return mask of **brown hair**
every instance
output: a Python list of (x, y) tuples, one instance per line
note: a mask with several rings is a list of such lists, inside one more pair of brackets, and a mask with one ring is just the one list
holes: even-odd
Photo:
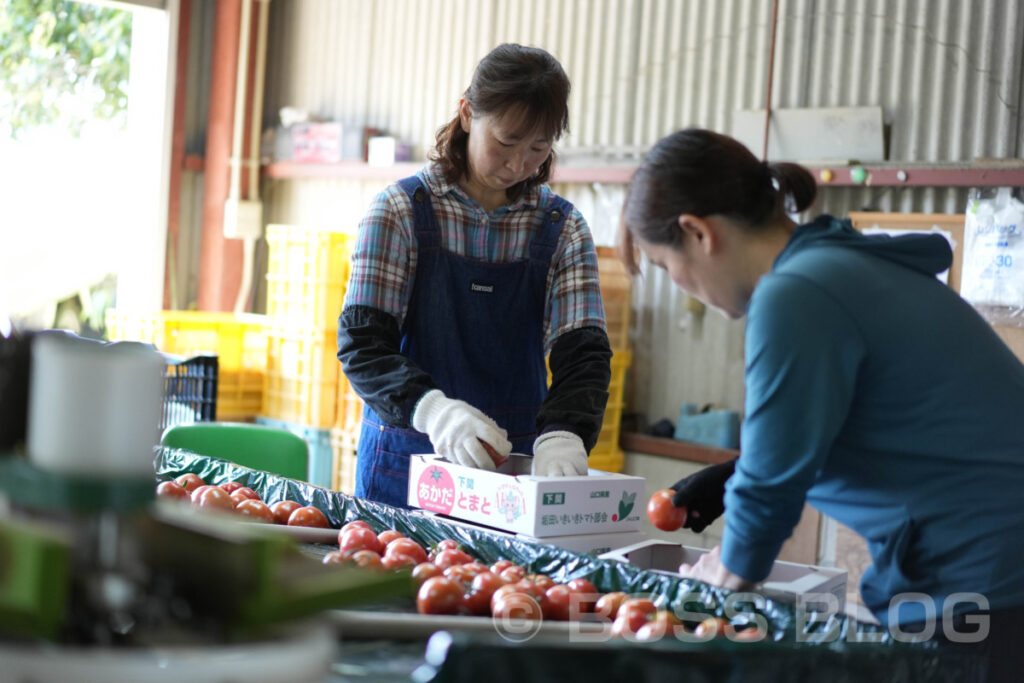
[[(549, 140), (556, 141), (568, 128), (568, 101), (570, 82), (559, 62), (550, 54), (542, 49), (507, 43), (496, 47), (478, 63), (465, 96), (475, 115), (501, 115), (507, 113), (517, 115), (525, 128), (530, 129), (538, 125)], [(449, 182), (456, 182), (468, 173), (467, 148), (468, 135), (463, 129), (458, 114), (437, 131), (435, 148), (429, 158), (439, 163), (441, 172)], [(548, 181), (555, 158), (553, 150), (534, 176), (508, 189), (507, 196), (512, 200), (524, 191)]]
[(623, 212), (624, 228), (649, 243), (677, 245), (680, 237), (677, 220), (682, 213), (698, 216), (723, 215), (756, 230), (789, 212), (801, 212), (812, 204), (817, 190), (816, 182), (809, 170), (795, 163), (762, 163), (741, 143), (730, 137), (704, 129), (690, 128), (672, 134), (659, 141), (647, 155), (631, 180)]

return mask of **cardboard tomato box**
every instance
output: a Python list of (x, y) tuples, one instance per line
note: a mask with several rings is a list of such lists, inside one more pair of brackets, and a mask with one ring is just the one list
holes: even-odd
[(458, 466), (437, 455), (411, 455), (407, 503), (411, 506), (502, 530), (542, 539), (557, 536), (639, 531), (644, 504), (645, 480), (639, 477), (590, 470), (588, 475), (571, 477), (536, 477), (529, 474), (532, 458), (514, 453), (496, 472)]
[(546, 544), (574, 552), (596, 556), (621, 547), (634, 545), (648, 539), (642, 531), (625, 531), (606, 533), (564, 535), (539, 538), (519, 533), (513, 533), (491, 527), (455, 519), (425, 510), (420, 510), (413, 513), (443, 519), (446, 523), (462, 527), (481, 530), (526, 543)]
[[(842, 613), (845, 608), (847, 581), (847, 572), (841, 569), (776, 561), (767, 578), (754, 590), (776, 601), (794, 605), (808, 612)], [(675, 575), (681, 563), (693, 564), (708, 550), (656, 540), (649, 540), (634, 545), (620, 548), (600, 555), (598, 559), (622, 561), (646, 570)], [(833, 601), (828, 596), (834, 597), (837, 604), (829, 604)]]

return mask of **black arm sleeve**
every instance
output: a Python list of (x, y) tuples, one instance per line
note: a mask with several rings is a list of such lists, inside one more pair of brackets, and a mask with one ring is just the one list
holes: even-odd
[(557, 338), (553, 344), (549, 359), (552, 376), (552, 382), (546, 399), (541, 407), (537, 420), (538, 433), (560, 430), (570, 431), (580, 436), (588, 453), (595, 445), (599, 434), (609, 394), (607, 390), (611, 379), (610, 361), (612, 353), (606, 332), (598, 327), (585, 327), (567, 333)]
[(346, 306), (339, 317), (338, 330), (338, 356), (345, 374), (355, 391), (380, 418), (396, 427), (407, 428), (411, 427), (411, 416), (416, 403), (426, 391), (438, 387), (431, 377), (400, 351), (401, 334), (395, 317), (378, 309), (365, 306)]

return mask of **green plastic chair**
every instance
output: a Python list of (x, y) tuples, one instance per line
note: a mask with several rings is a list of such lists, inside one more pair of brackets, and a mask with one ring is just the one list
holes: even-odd
[(308, 481), (308, 444), (302, 437), (289, 431), (268, 426), (248, 423), (216, 422), (169, 426), (162, 435), (161, 443), (164, 447), (184, 449), (203, 455), (221, 458), (250, 469), (259, 470), (302, 481)]

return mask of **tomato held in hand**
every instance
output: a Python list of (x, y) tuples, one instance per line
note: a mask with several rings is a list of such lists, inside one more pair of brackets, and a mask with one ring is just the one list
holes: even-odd
[(272, 524), (276, 523), (274, 514), (269, 507), (261, 501), (246, 499), (236, 504), (235, 508), (235, 512), (251, 521)]
[(428, 579), (421, 585), (417, 593), (417, 609), (420, 614), (432, 614), (436, 615), (457, 613), (461, 604), (463, 593), (461, 586), (457, 582), (442, 576), (436, 576)]
[(275, 503), (270, 506), (272, 512), (274, 513), (275, 521), (278, 524), (286, 525), (293, 511), (303, 506), (299, 503), (292, 500), (283, 500)]
[(652, 495), (647, 506), (647, 517), (655, 527), (664, 531), (675, 531), (681, 528), (685, 523), (687, 516), (687, 509), (674, 506), (671, 501), (676, 492), (670, 489), (662, 489)]
[(499, 467), (509, 459), (508, 455), (502, 455), (488, 443), (482, 439), (478, 439), (484, 447), (496, 468)]
[(156, 497), (164, 499), (186, 501), (190, 501), (190, 494), (182, 485), (175, 481), (163, 481), (156, 488)]

